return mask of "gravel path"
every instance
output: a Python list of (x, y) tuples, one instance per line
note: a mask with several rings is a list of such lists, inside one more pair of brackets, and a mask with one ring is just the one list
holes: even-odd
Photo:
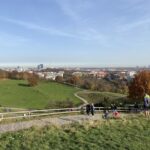
[[(80, 106), (81, 107), (85, 106), (86, 104), (88, 104), (88, 101), (85, 99), (79, 96), (78, 93), (80, 93), (81, 91), (77, 92), (73, 95), (82, 101), (84, 104)], [(83, 92), (83, 91), (82, 92)]]
[(4, 133), (9, 132), (17, 131), (30, 128), (34, 126), (42, 127), (48, 125), (57, 125), (61, 126), (66, 124), (70, 124), (76, 122), (81, 122), (91, 120), (101, 120), (101, 118), (102, 118), (100, 114), (97, 114), (94, 116), (79, 115), (67, 116), (60, 117), (54, 118), (46, 118), (35, 120), (20, 122), (5, 124), (0, 125), (0, 133)]

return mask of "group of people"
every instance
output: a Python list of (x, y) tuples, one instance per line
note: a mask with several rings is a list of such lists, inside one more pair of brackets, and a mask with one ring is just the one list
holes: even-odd
[(87, 115), (93, 114), (91, 115), (94, 116), (95, 112), (94, 104), (93, 103), (91, 104), (87, 104), (86, 107), (86, 111)]
[[(120, 117), (120, 114), (117, 110), (117, 106), (115, 104), (111, 104), (111, 108), (112, 118), (117, 119), (121, 118)], [(105, 109), (103, 115), (104, 120), (105, 119), (109, 119), (110, 117), (110, 111), (107, 109)]]
[[(150, 96), (147, 94), (145, 94), (144, 99), (144, 112), (145, 116), (148, 116), (146, 117), (150, 116), (149, 108), (150, 106)], [(120, 118), (120, 114), (117, 110), (117, 106), (115, 104), (111, 104), (111, 109), (112, 117), (116, 119), (119, 118)], [(95, 113), (95, 108), (93, 103), (91, 104), (87, 104), (86, 107), (86, 111), (87, 115), (90, 115), (90, 113), (93, 117)], [(110, 111), (108, 109), (104, 109), (103, 118), (106, 119), (110, 118)], [(138, 106), (136, 102), (135, 104), (135, 108), (138, 109)]]
[[(90, 113), (93, 117), (95, 113), (95, 108), (93, 103), (91, 104), (87, 104), (86, 107), (86, 113), (89, 117)], [(117, 106), (114, 104), (112, 104), (111, 107), (112, 112), (113, 116), (113, 118), (120, 118), (120, 114), (117, 110)], [(104, 119), (108, 119), (109, 117), (109, 112), (106, 108), (104, 111), (103, 117)]]

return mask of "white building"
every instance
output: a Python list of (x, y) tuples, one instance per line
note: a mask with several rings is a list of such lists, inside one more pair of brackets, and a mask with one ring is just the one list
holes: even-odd
[(59, 71), (58, 73), (56, 72), (41, 72), (35, 73), (40, 77), (38, 78), (43, 78), (44, 79), (45, 78), (47, 80), (55, 80), (57, 76), (59, 76), (63, 77), (64, 73), (64, 71)]
[(38, 72), (37, 74), (39, 78), (44, 78), (45, 76), (45, 74), (41, 72)]
[(23, 67), (18, 66), (16, 69), (17, 72), (23, 72), (24, 71)]
[(134, 78), (134, 76), (138, 73), (135, 71), (129, 71), (128, 74), (130, 78)]
[(83, 75), (82, 72), (73, 72), (72, 74), (73, 76), (77, 76), (81, 77)]
[(64, 75), (64, 71), (59, 71), (57, 74), (57, 76), (59, 76), (63, 77)]
[(47, 79), (55, 80), (57, 76), (59, 76), (63, 77), (64, 73), (63, 71), (59, 71), (58, 73), (56, 72), (46, 72), (45, 75), (45, 79), (46, 79), (49, 80)]

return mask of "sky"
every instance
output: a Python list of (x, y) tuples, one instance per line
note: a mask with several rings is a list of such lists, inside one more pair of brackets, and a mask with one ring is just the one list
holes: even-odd
[(138, 66), (143, 66), (150, 65), (150, 0), (0, 0), (0, 65), (8, 64), (10, 65), (37, 64), (42, 63), (54, 66), (70, 66), (93, 67)]

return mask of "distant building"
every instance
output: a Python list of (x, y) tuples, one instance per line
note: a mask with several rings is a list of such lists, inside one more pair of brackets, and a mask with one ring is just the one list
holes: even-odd
[(96, 73), (98, 74), (96, 76), (99, 78), (105, 78), (106, 77), (108, 73), (104, 71), (100, 71)]
[(130, 78), (134, 78), (134, 76), (138, 73), (135, 71), (129, 71), (128, 74)]
[(39, 64), (37, 67), (38, 70), (42, 70), (44, 67), (44, 65), (43, 64)]
[(81, 77), (83, 74), (82, 72), (73, 72), (72, 75), (75, 76)]
[(96, 71), (92, 71), (88, 74), (91, 75), (89, 76), (96, 77), (97, 73)]
[(24, 71), (22, 67), (18, 66), (16, 69), (17, 72), (23, 72)]
[(45, 78), (45, 79), (50, 80), (55, 80), (56, 78), (56, 73), (54, 72), (46, 72), (45, 75), (46, 73)]
[(127, 71), (120, 71), (118, 74), (120, 79), (126, 79), (127, 77)]
[(57, 76), (59, 76), (63, 77), (64, 75), (64, 71), (60, 71), (58, 72), (44, 72), (45, 76), (45, 79), (50, 80), (55, 80)]
[(33, 72), (34, 71), (31, 70), (27, 71), (28, 73), (33, 74)]
[(105, 78), (106, 77), (108, 73), (104, 71), (98, 71), (100, 72), (94, 71), (92, 71), (88, 74), (91, 76), (99, 78)]
[(64, 75), (64, 71), (60, 71), (55, 75), (63, 77)]
[(38, 72), (37, 74), (39, 78), (44, 78), (45, 76), (45, 74), (41, 72)]

